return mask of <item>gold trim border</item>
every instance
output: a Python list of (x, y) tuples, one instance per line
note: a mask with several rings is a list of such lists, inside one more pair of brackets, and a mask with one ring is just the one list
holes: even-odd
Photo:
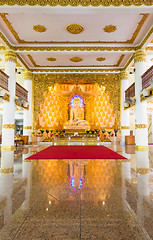
[(8, 174), (13, 173), (13, 168), (1, 168), (1, 174)]
[(14, 151), (15, 150), (15, 146), (13, 145), (11, 146), (1, 146), (1, 151), (7, 151), (5, 152), (10, 151)]
[(140, 151), (144, 152), (149, 150), (149, 146), (140, 146), (136, 145), (135, 148), (136, 151)]
[(135, 129), (143, 129), (147, 128), (147, 124), (135, 124)]
[(15, 129), (15, 124), (3, 124), (2, 127), (4, 129)]
[(128, 1), (118, 0), (119, 1), (108, 0), (102, 1), (104, 0), (72, 0), (50, 0), (46, 1), (40, 0), (32, 0), (34, 1), (28, 0), (6, 0), (1, 0), (0, 2), (0, 6), (6, 5), (11, 6), (17, 5), (20, 6), (26, 6), (24, 5), (35, 6), (37, 5), (42, 6), (46, 6), (48, 5), (53, 7), (56, 6), (62, 6), (64, 7), (69, 5), (75, 7), (79, 6), (80, 5), (85, 7), (86, 6), (91, 6), (95, 7), (102, 6), (106, 7), (113, 6), (118, 7), (123, 6), (128, 7), (133, 5), (136, 6), (141, 6), (143, 5), (148, 6), (152, 6), (153, 4), (153, 2), (149, 0), (136, 0), (138, 1), (132, 0)]
[(121, 130), (129, 130), (130, 128), (130, 126), (121, 126)]
[(143, 175), (148, 175), (149, 173), (149, 168), (137, 168), (136, 170), (136, 174)]
[(32, 130), (32, 126), (24, 126), (23, 129), (26, 130)]

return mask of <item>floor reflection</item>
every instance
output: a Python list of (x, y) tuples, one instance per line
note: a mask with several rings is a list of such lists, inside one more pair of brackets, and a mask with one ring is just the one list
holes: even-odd
[(114, 239), (153, 239), (152, 219), (153, 213), (153, 158), (152, 156), (153, 146), (150, 146), (149, 151), (144, 152), (136, 151), (132, 146), (127, 147), (121, 146), (117, 143), (112, 143), (108, 147), (127, 157), (127, 160), (46, 160), (37, 160), (27, 161), (26, 157), (43, 149), (48, 145), (39, 145), (23, 147), (18, 147), (15, 152), (1, 152), (0, 196), (0, 240), (23, 239), (42, 240), (59, 239)]

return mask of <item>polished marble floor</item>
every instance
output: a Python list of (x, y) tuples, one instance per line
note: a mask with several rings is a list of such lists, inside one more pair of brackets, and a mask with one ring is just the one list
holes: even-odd
[[(139, 151), (135, 152), (134, 146), (122, 146), (117, 142), (113, 142), (106, 146), (128, 158), (125, 160), (65, 160), (37, 160), (25, 161), (26, 157), (43, 149), (49, 146), (47, 143), (28, 146), (18, 146), (14, 152), (1, 152), (1, 168), (2, 172), (0, 175), (0, 240), (55, 240), (73, 240), (77, 239), (92, 240), (130, 240), (153, 239), (153, 146), (149, 146), (149, 151), (143, 152)], [(79, 144), (101, 144), (96, 142), (80, 142)], [(62, 141), (55, 144), (65, 144)], [(8, 171), (13, 167), (13, 173)], [(74, 142), (68, 144), (78, 144)]]

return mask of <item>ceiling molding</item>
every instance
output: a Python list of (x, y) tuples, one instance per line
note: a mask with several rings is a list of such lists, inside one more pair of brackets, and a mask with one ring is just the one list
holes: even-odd
[(104, 67), (119, 67), (119, 66), (123, 59), (125, 55), (126, 54), (122, 54), (116, 64), (112, 65), (100, 65), (102, 66), (98, 65), (76, 65), (78, 66), (74, 65), (67, 65), (69, 66), (61, 65), (63, 66), (59, 65), (53, 66), (48, 65), (44, 65), (44, 66), (36, 64), (35, 59), (34, 61), (33, 57), (29, 54), (27, 55), (29, 59), (35, 68), (36, 67), (43, 67), (41, 68), (48, 67), (57, 68), (62, 67), (66, 68), (73, 67), (78, 67), (78, 68), (82, 67), (80, 68), (85, 67), (101, 67), (99, 68)]
[[(15, 39), (16, 39), (18, 43), (23, 44), (58, 44), (95, 44), (99, 43), (104, 44), (127, 44), (125, 43), (131, 44), (133, 43), (141, 30), (144, 24), (149, 16), (149, 13), (144, 13), (138, 14), (142, 16), (141, 20), (139, 21), (135, 30), (133, 34), (132, 35), (131, 39), (129, 39), (125, 41), (25, 41), (24, 39), (20, 39), (19, 35), (15, 30), (12, 25), (12, 24), (8, 19), (6, 16), (9, 14), (7, 13), (0, 13), (0, 17), (1, 17), (8, 28), (13, 35)], [(76, 24), (71, 24), (68, 26), (73, 25), (78, 25)]]
[(52, 6), (54, 7), (59, 5), (62, 6), (66, 6), (70, 5), (71, 6), (76, 7), (80, 5), (84, 7), (87, 6), (91, 6), (95, 7), (102, 6), (107, 7), (111, 6), (118, 7), (123, 6), (128, 7), (133, 5), (136, 6), (141, 6), (143, 5), (148, 6), (152, 6), (153, 4), (153, 2), (149, 0), (132, 0), (128, 1), (118, 0), (119, 1), (107, 0), (103, 1), (103, 0), (65, 0), (50, 0), (46, 1), (42, 0), (32, 0), (34, 1), (28, 0), (1, 0), (0, 2), (0, 6), (6, 5), (11, 6), (15, 5), (22, 6), (28, 5), (30, 6), (34, 6), (38, 5), (42, 7), (43, 6), (48, 6), (46, 5)]
[(90, 73), (94, 72), (92, 73), (97, 72), (113, 72), (111, 73), (115, 72), (119, 72), (121, 71), (120, 67), (119, 69), (30, 69), (33, 73), (38, 72), (42, 72), (40, 73), (47, 72), (56, 72), (54, 73), (59, 72), (73, 72), (71, 73), (75, 72), (79, 73), (80, 72), (92, 72)]

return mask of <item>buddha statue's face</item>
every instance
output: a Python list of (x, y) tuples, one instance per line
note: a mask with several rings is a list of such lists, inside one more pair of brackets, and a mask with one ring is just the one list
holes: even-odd
[(77, 108), (81, 106), (81, 102), (79, 98), (75, 98), (73, 104), (75, 109), (76, 108)]

